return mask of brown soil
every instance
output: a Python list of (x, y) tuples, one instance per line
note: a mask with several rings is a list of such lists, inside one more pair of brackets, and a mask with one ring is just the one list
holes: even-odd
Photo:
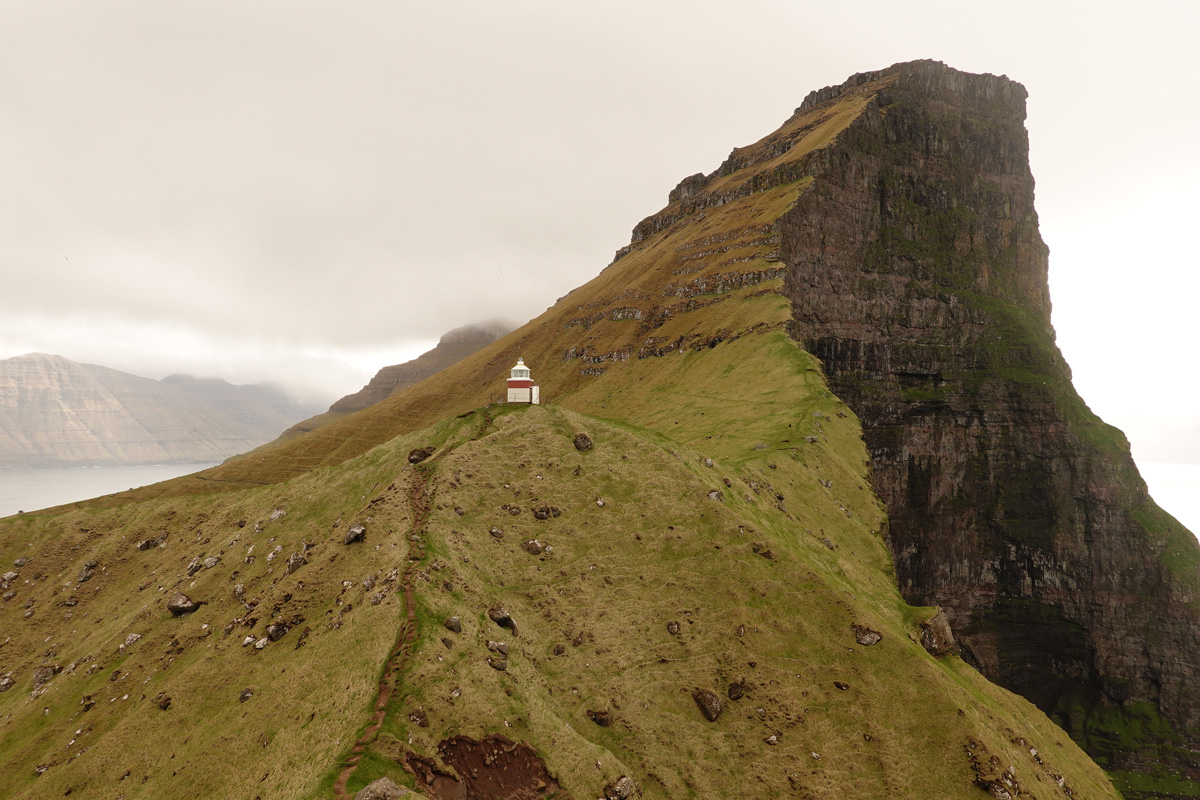
[(432, 760), (410, 753), (405, 763), (425, 786), (425, 792), (437, 800), (531, 800), (558, 795), (560, 788), (532, 747), (525, 743), (515, 743), (503, 736), (493, 735), (478, 741), (460, 735), (446, 740), (437, 746), (442, 760), (457, 772), (461, 780), (439, 770)]
[(381, 729), (386, 713), (386, 709), (394, 690), (395, 676), (402, 674), (417, 633), (415, 607), (412, 590), (412, 577), (415, 565), (425, 557), (420, 537), (431, 510), (425, 470), (413, 469), (413, 479), (408, 490), (408, 497), (413, 513), (413, 521), (410, 536), (411, 547), (408, 566), (402, 576), (401, 583), (405, 598), (406, 618), (398, 633), (396, 642), (389, 654), (379, 684), (379, 688), (370, 722), (352, 748), (334, 785), (334, 798), (345, 800), (349, 797), (346, 788), (349, 779), (360, 762), (363, 753)]

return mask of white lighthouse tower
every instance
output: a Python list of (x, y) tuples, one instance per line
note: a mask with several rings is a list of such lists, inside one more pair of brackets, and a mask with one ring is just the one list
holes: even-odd
[(530, 369), (524, 364), (523, 359), (519, 358), (517, 364), (511, 369), (510, 376), (507, 382), (507, 403), (518, 403), (539, 404), (539, 386), (532, 380)]

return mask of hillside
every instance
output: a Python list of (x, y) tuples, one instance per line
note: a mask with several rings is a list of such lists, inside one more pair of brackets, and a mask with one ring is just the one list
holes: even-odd
[(363, 388), (334, 402), (326, 412), (297, 423), (284, 434), (288, 437), (304, 433), (381, 401), (393, 394), (431, 377), (512, 331), (512, 326), (500, 320), (491, 320), (486, 322), (458, 327), (444, 334), (434, 348), (405, 363), (382, 367)]
[[(527, 325), (426, 380), (359, 411), (194, 476), (102, 499), (82, 508), (0, 522), (0, 563), (21, 563), (0, 607), (8, 690), (0, 694), (0, 755), (15, 776), (0, 797), (48, 797), (118, 785), (127, 796), (343, 797), (383, 774), (434, 797), (1039, 797), (1117, 797), (1108, 777), (1035, 704), (990, 682), (957, 654), (958, 648), (991, 677), (1025, 689), (983, 645), (1027, 658), (1026, 675), (1078, 677), (1079, 714), (1058, 719), (1109, 766), (1127, 796), (1198, 796), (1184, 753), (1195, 737), (1187, 691), (1195, 619), (1190, 588), (1198, 548), (1147, 501), (1126, 512), (1118, 529), (1088, 527), (1089, 514), (1116, 515), (1119, 491), (1089, 500), (1101, 479), (1137, 490), (1137, 475), (1100, 423), (1082, 415), (1060, 373), (1012, 382), (1059, 360), (1043, 310), (1045, 254), (1036, 233), (1019, 83), (915, 61), (814, 93), (778, 131), (734, 152), (713, 173), (684, 179), (603, 272)], [(888, 457), (907, 452), (919, 477), (922, 456), (902, 426), (881, 441), (871, 382), (906, 385), (904, 337), (923, 330), (971, 353), (944, 381), (985, 390), (960, 402), (988, 402), (1046, 382), (1036, 418), (1077, 447), (1046, 462), (1088, 465), (1093, 482), (1053, 491), (1055, 520), (1079, 520), (998, 551), (976, 546), (977, 532), (910, 543), (962, 588), (937, 594), (944, 609), (913, 605), (908, 516), (931, 496), (954, 508), (979, 496), (929, 495), (916, 480), (897, 498)], [(1004, 416), (986, 451), (964, 449), (939, 420), (914, 413), (941, 470), (1049, 446)], [(553, 407), (486, 407), (519, 353), (555, 401)], [(1017, 648), (1048, 623), (1066, 640), (1068, 661)], [(964, 231), (925, 211), (941, 204), (980, 209)], [(871, 337), (903, 347), (866, 349), (855, 385), (844, 380), (856, 343)], [(1107, 593), (1081, 578), (1137, 563), (1141, 572), (1112, 576)], [(177, 618), (166, 607), (177, 592), (205, 604)], [(857, 247), (871, 255), (860, 272), (836, 260)], [(1150, 637), (1142, 607), (1148, 598), (1166, 635)], [(917, 376), (914, 403), (943, 379)], [(1103, 530), (1125, 553), (1095, 544), (1090, 531)], [(963, 330), (933, 330), (965, 308)], [(1025, 529), (1001, 524), (987, 530), (1014, 539)]]
[(312, 408), (295, 402), (273, 387), (256, 385), (234, 386), (222, 380), (173, 375), (158, 381), (99, 366), (78, 363), (59, 356), (30, 354), (0, 361), (0, 469), (13, 468), (209, 462), (218, 461), (270, 441), (298, 419), (312, 413)]

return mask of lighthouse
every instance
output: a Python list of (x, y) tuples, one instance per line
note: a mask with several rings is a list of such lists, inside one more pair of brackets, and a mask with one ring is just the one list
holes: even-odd
[(510, 376), (507, 382), (507, 403), (518, 403), (539, 404), (539, 386), (532, 380), (530, 369), (524, 364), (523, 359), (519, 358), (517, 364), (511, 369)]

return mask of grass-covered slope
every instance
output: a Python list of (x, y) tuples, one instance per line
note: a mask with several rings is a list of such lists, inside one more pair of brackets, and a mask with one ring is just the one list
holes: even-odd
[[(383, 725), (347, 782), (349, 792), (384, 774), (436, 796), (449, 778), (482, 779), (454, 769), (437, 747), (456, 737), (500, 736), (532, 746), (561, 796), (592, 797), (626, 774), (646, 797), (982, 797), (981, 784), (1009, 777), (1039, 797), (1087, 796), (1114, 796), (1100, 770), (1030, 704), (989, 684), (954, 656), (935, 660), (916, 641), (930, 610), (908, 608), (896, 592), (852, 417), (826, 392), (810, 357), (779, 337), (795, 410), (737, 459), (630, 424), (548, 407), (473, 412), (387, 443), (354, 460), (271, 487), (5, 520), (0, 535), (2, 563), (29, 557), (0, 612), (6, 639), (0, 655), (15, 684), (0, 696), (0, 759), (6, 766), (0, 797), (116, 796), (330, 797), (352, 745), (372, 718), (379, 679), (395, 642), (402, 641)], [(712, 691), (725, 705), (716, 722), (706, 721), (692, 695), (696, 689)], [(181, 591), (206, 604), (183, 618), (169, 615), (166, 600)], [(489, 640), (509, 645), (504, 672), (489, 665)], [(486, 613), (497, 606), (509, 611), (517, 631), (497, 626)], [(270, 623), (288, 623), (284, 636), (256, 650)], [(858, 644), (854, 625), (883, 634), (873, 646)], [(417, 447), (435, 447), (432, 458), (413, 466), (406, 455)], [(343, 545), (349, 527), (366, 526), (365, 542)], [(35, 689), (34, 672), (43, 665), (62, 669)], [(801, 425), (818, 432), (816, 443), (790, 437)], [(572, 443), (581, 431), (595, 443), (585, 452)], [(462, 620), (459, 634), (441, 625), (451, 615)], [(88, 561), (98, 562), (89, 580), (76, 580)], [(136, 548), (166, 531), (162, 544)], [(289, 574), (292, 553), (306, 557)], [(405, 587), (416, 617), (408, 623)]]

